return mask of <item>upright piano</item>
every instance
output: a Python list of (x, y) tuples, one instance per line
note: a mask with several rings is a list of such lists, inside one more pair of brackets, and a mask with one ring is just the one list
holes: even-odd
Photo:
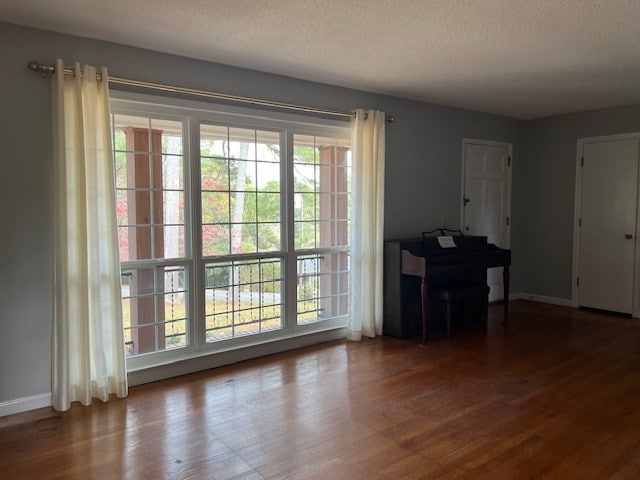
[[(435, 288), (442, 289), (465, 288), (487, 284), (487, 268), (503, 266), (503, 276), (504, 298), (508, 300), (509, 290), (509, 267), (511, 263), (511, 252), (487, 242), (487, 237), (456, 235), (446, 238), (456, 246), (446, 248), (441, 245), (446, 243), (436, 237), (428, 237), (385, 241), (384, 252), (384, 319), (383, 328), (384, 334), (396, 337), (407, 337), (420, 335), (420, 344), (426, 344), (430, 313), (429, 290)], [(508, 324), (508, 302), (504, 301), (504, 324)]]

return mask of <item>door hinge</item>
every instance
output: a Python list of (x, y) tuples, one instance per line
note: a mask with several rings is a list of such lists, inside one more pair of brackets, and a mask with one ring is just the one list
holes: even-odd
[(582, 221), (580, 217), (578, 220), (578, 226), (581, 227), (582, 223)]
[(579, 288), (579, 276), (577, 276), (576, 279), (576, 284)]
[(510, 168), (511, 164), (511, 156), (509, 156), (508, 159), (508, 165)]
[(508, 215), (506, 218), (506, 224), (508, 227), (510, 223), (510, 219)]
[(581, 166), (584, 167), (584, 157), (582, 157), (581, 160)]

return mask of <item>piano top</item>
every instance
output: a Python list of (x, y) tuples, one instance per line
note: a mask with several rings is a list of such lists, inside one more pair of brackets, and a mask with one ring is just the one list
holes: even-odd
[(443, 248), (439, 243), (437, 237), (433, 237), (409, 239), (389, 240), (391, 242), (397, 242), (401, 244), (400, 248), (404, 250), (409, 250), (413, 255), (430, 257), (433, 256), (455, 254), (485, 250), (490, 250), (498, 248), (494, 245), (487, 242), (487, 236), (462, 236), (459, 235), (451, 237), (456, 246), (452, 248)]
[(487, 236), (452, 236), (453, 240), (457, 247), (443, 248), (439, 243), (436, 237), (429, 237), (425, 239), (409, 239), (390, 241), (399, 243), (402, 251), (402, 273), (413, 275), (424, 275), (425, 269), (428, 264), (430, 268), (452, 264), (477, 264), (486, 267), (511, 265), (510, 250), (502, 249), (493, 244), (487, 242)]

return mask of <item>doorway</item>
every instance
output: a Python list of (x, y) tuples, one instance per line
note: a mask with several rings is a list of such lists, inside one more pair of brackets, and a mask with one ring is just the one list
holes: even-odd
[(640, 144), (640, 133), (613, 136), (578, 139), (577, 152), (573, 274), (574, 279), (572, 300), (576, 307), (587, 307), (629, 314), (638, 312), (636, 272), (640, 271), (637, 264), (638, 183)]
[[(511, 186), (512, 144), (482, 140), (464, 138), (462, 148), (462, 182), (461, 227), (464, 234), (486, 236), (488, 242), (505, 249), (510, 248), (510, 228)], [(503, 300), (502, 266), (487, 270), (487, 283), (490, 288), (489, 301)]]

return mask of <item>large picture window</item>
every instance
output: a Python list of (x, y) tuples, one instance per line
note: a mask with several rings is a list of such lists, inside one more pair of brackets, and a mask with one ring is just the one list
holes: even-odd
[(277, 339), (346, 325), (349, 303), (349, 265), (351, 157), (347, 125), (327, 122), (310, 123), (248, 115), (151, 104), (125, 100), (112, 100), (112, 126), (117, 192), (117, 207), (126, 352), (132, 359), (171, 356), (243, 345)]

